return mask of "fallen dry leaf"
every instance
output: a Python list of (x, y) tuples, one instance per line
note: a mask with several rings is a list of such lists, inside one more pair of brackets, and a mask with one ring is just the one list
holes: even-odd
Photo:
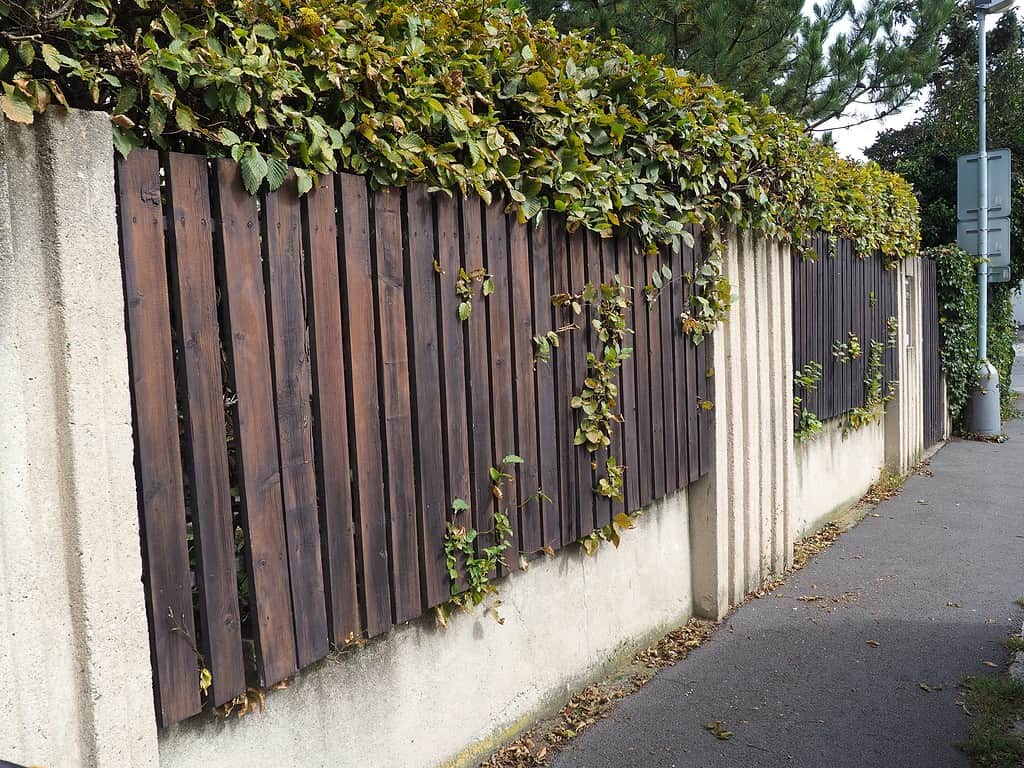
[(870, 646), (876, 648), (880, 646), (879, 642), (875, 640), (866, 640), (865, 643)]
[(982, 662), (983, 665), (994, 668), (999, 668), (1000, 665), (994, 662), (985, 660), (987, 661)]

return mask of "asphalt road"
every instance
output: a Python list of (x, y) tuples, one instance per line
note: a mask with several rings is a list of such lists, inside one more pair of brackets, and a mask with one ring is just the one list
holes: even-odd
[[(707, 643), (682, 662), (662, 672), (636, 694), (621, 702), (610, 716), (587, 731), (553, 762), (556, 768), (784, 767), (819, 768), (941, 768), (969, 765), (953, 744), (966, 735), (967, 717), (959, 705), (958, 683), (964, 676), (999, 673), (981, 662), (1007, 663), (1008, 654), (998, 641), (1019, 629), (1024, 612), (1013, 603), (1024, 591), (1024, 420), (1007, 423), (1005, 444), (953, 441), (932, 458), (928, 475), (911, 476), (899, 497), (881, 504), (874, 512), (770, 596), (741, 606)], [(702, 727), (710, 721), (722, 721), (733, 737), (721, 741)]]

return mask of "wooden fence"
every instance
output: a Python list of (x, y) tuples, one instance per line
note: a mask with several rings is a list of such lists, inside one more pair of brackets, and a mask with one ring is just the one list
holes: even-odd
[(811, 360), (821, 365), (821, 380), (813, 390), (799, 392), (805, 407), (823, 421), (840, 416), (865, 404), (868, 367), (871, 341), (884, 343), (882, 391), (887, 391), (889, 384), (895, 381), (897, 360), (893, 336), (897, 314), (895, 273), (885, 268), (883, 259), (876, 256), (866, 258), (856, 253), (852, 242), (847, 240), (831, 241), (828, 235), (819, 234), (811, 241), (817, 256), (813, 261), (794, 252), (793, 282), (794, 368), (806, 371)]
[[(711, 342), (697, 348), (681, 334), (678, 316), (692, 301), (688, 280), (701, 250), (644, 256), (628, 238), (604, 239), (582, 231), (569, 235), (557, 216), (536, 227), (516, 224), (496, 205), (431, 195), (421, 186), (370, 191), (362, 178), (343, 174), (322, 179), (309, 195), (298, 197), (293, 179), (278, 191), (251, 198), (243, 189), (236, 163), (138, 150), (116, 165), (125, 288), (139, 501), (157, 709), (164, 725), (229, 701), (249, 685), (270, 686), (353, 639), (378, 635), (446, 601), (451, 594), (442, 549), (453, 498), (470, 502), (470, 525), (488, 531), (496, 503), (487, 472), (507, 453), (525, 459), (501, 505), (510, 511), (515, 538), (509, 564), (521, 553), (566, 546), (609, 522), (618, 509), (636, 510), (708, 472), (713, 453), (711, 412), (697, 405), (710, 399)], [(578, 418), (568, 403), (584, 382), (587, 352), (597, 346), (587, 309), (578, 320), (550, 298), (617, 276), (633, 287), (627, 321), (634, 330), (634, 355), (620, 371), (621, 423), (611, 447), (627, 466), (624, 504), (614, 504), (593, 492), (597, 473), (585, 451), (572, 445)], [(477, 286), (470, 318), (460, 321), (454, 287), (460, 268), (492, 274), (494, 293), (485, 299)], [(563, 333), (550, 362), (535, 361), (533, 337), (575, 322), (582, 329)], [(652, 304), (639, 290), (664, 263), (675, 275)], [(213, 673), (208, 696), (200, 694), (200, 667)]]
[(940, 350), (941, 341), (937, 289), (937, 274), (935, 261), (925, 258), (920, 259), (922, 302), (922, 389), (923, 411), (924, 446), (929, 447), (941, 441), (945, 435), (945, 421), (946, 417), (945, 396)]

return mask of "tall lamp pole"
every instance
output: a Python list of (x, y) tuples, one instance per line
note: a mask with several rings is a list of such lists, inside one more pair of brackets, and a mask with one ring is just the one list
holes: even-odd
[(1016, 0), (975, 0), (978, 28), (979, 68), (978, 72), (979, 142), (978, 167), (978, 229), (979, 245), (978, 286), (978, 383), (971, 396), (971, 406), (969, 410), (969, 430), (976, 434), (986, 436), (998, 435), (1001, 431), (1001, 422), (998, 372), (987, 358), (987, 309), (989, 268), (988, 263), (988, 163), (986, 125), (986, 77), (987, 63), (985, 19), (987, 15), (1003, 12), (1015, 4)]

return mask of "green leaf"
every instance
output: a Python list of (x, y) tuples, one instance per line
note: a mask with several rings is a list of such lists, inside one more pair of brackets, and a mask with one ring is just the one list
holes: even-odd
[(25, 67), (30, 67), (35, 59), (35, 49), (33, 45), (30, 41), (24, 41), (18, 45), (17, 49), (19, 58)]
[(398, 142), (399, 147), (405, 150), (413, 152), (422, 152), (426, 147), (426, 142), (417, 133), (410, 133), (401, 137)]
[(267, 159), (267, 171), (266, 175), (269, 191), (275, 191), (283, 185), (288, 176), (289, 166), (285, 160), (275, 157), (271, 157)]
[(244, 187), (250, 194), (255, 195), (259, 189), (268, 172), (268, 164), (261, 154), (257, 147), (250, 145), (245, 151), (241, 159), (240, 165)]
[(169, 7), (165, 6), (161, 12), (161, 17), (168, 32), (172, 37), (177, 38), (180, 36), (181, 28), (181, 23), (179, 18)]
[(482, 293), (484, 297), (488, 297), (494, 293), (495, 287), (494, 279), (489, 277), (483, 280), (482, 287)]
[[(41, 52), (44, 62), (49, 69), (57, 74), (60, 70), (61, 66), (58, 50), (52, 44), (44, 43), (41, 47)], [(4, 68), (0, 65), (0, 69)]]
[(502, 464), (521, 464), (525, 462), (520, 456), (513, 454), (509, 454), (502, 458)]
[(297, 192), (299, 196), (305, 195), (312, 189), (313, 183), (313, 177), (306, 169), (295, 169), (295, 171), (297, 182)]
[(0, 48), (0, 73), (5, 69), (9, 62), (10, 58), (8, 51), (4, 48)]
[(471, 303), (467, 301), (463, 301), (458, 306), (458, 316), (460, 320), (465, 321), (470, 317), (472, 311), (472, 307)]
[(453, 499), (451, 506), (452, 510), (456, 512), (465, 511), (470, 508), (468, 503), (464, 499), (460, 498)]

